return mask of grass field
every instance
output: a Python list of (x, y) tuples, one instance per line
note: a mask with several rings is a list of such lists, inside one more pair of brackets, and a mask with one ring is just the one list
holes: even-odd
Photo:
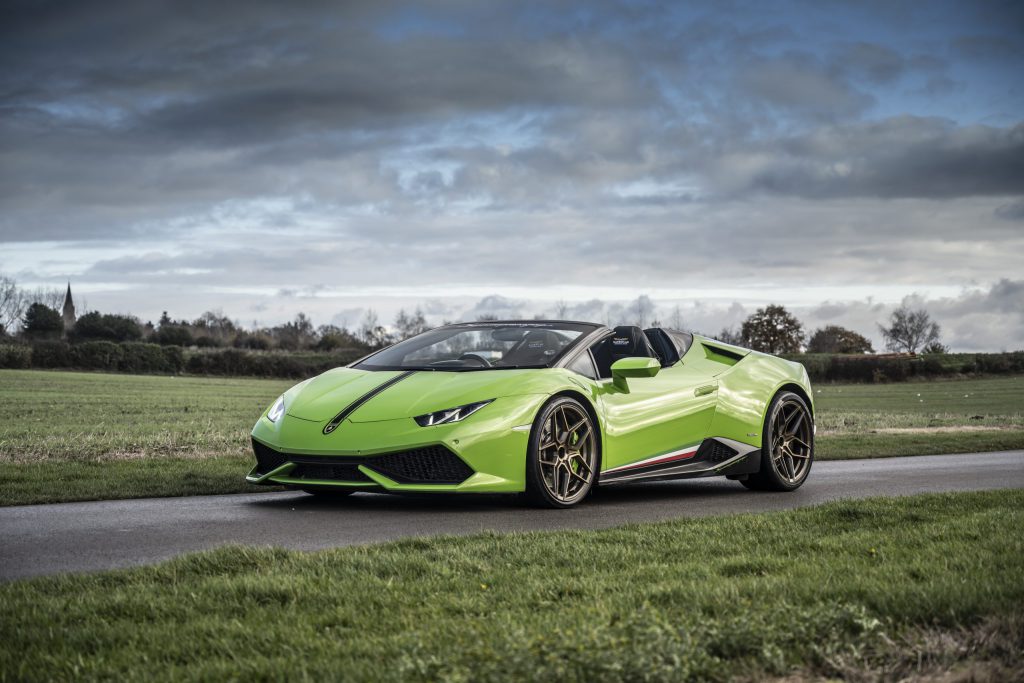
[(1024, 448), (1024, 377), (1000, 377), (987, 379), (943, 380), (886, 384), (821, 385), (815, 388), (817, 435), (817, 458), (833, 459), (1000, 450)]
[(844, 502), (790, 512), (685, 520), (600, 531), (516, 534), (416, 540), (311, 553), (234, 547), (180, 558), (154, 567), (23, 581), (0, 586), (0, 669), (7, 680), (257, 679), (502, 681), (506, 680), (627, 681), (762, 679), (765, 675), (890, 680), (957, 669), (977, 673), (980, 680), (1021, 680), (1024, 626), (1024, 491), (1003, 491)]
[[(0, 505), (128, 497), (239, 492), (253, 489), (242, 480), (250, 465), (248, 432), (261, 411), (292, 382), (288, 380), (231, 379), (0, 370)], [(821, 385), (815, 393), (818, 426), (817, 455), (821, 459), (1013, 449), (1024, 447), (1024, 378), (1005, 377), (877, 385)]]

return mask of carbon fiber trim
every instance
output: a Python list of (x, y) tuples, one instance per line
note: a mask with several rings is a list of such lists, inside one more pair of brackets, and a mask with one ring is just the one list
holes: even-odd
[(707, 476), (732, 473), (729, 468), (744, 462), (751, 453), (759, 453), (761, 448), (729, 439), (717, 438), (705, 439), (697, 451), (696, 457), (681, 464), (677, 461), (667, 461), (636, 469), (631, 469), (602, 473), (598, 482), (603, 485), (643, 480), (674, 479)]

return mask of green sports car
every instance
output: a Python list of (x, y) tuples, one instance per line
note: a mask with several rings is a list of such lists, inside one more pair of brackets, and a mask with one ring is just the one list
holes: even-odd
[(444, 325), (293, 386), (267, 409), (251, 431), (256, 464), (246, 479), (255, 484), (282, 485), (321, 495), (347, 494), (358, 491), (411, 492), (522, 493), (536, 505), (567, 508), (583, 500), (594, 487), (641, 481), (723, 475), (753, 489), (792, 491), (806, 480), (814, 457), (813, 401), (808, 377), (802, 365), (689, 333), (665, 329), (559, 321), (492, 321)]

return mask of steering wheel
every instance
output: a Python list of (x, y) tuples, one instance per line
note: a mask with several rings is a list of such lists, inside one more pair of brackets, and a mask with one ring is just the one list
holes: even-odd
[(458, 359), (459, 361), (466, 360), (471, 360), (480, 362), (484, 367), (492, 367), (492, 365), (487, 359), (480, 355), (475, 353), (463, 353)]

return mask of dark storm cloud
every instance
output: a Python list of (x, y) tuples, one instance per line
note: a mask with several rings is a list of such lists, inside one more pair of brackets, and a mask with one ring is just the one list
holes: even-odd
[(995, 215), (1002, 219), (1012, 221), (1024, 221), (1024, 198), (1015, 201), (1000, 205), (995, 210)]
[(886, 46), (867, 42), (859, 42), (843, 47), (841, 53), (841, 59), (852, 73), (878, 84), (886, 84), (891, 83), (898, 79), (905, 71), (907, 59), (894, 49)]
[[(382, 211), (398, 211), (427, 192), (443, 203), (482, 198), (493, 208), (606, 202), (616, 184), (639, 179), (673, 183), (683, 174), (707, 193), (763, 192), (804, 196), (963, 196), (1017, 191), (1019, 133), (996, 127), (979, 136), (957, 125), (890, 119), (869, 127), (847, 122), (767, 139), (760, 133), (771, 114), (838, 122), (862, 114), (875, 100), (863, 84), (891, 83), (916, 69), (942, 78), (943, 61), (869, 41), (846, 41), (816, 53), (776, 49), (800, 40), (791, 28), (747, 28), (700, 13), (691, 23), (658, 25), (659, 10), (617, 7), (583, 18), (557, 5), (536, 13), (511, 3), (481, 9), (471, 3), (442, 3), (429, 14), (398, 3), (246, 3), (242, 12), (228, 3), (108, 3), (16, 4), (7, 16), (0, 55), (16, 68), (4, 70), (0, 197), (8, 208), (0, 224), (5, 240), (57, 238), (71, 229), (80, 237), (151, 235), (173, 217), (194, 216), (198, 222), (216, 201), (308, 192), (312, 200), (334, 208), (375, 202)], [(455, 182), (448, 184), (436, 169), (422, 171), (404, 184), (382, 164), (386, 156), (429, 145), (429, 158), (455, 163)], [(525, 124), (512, 152), (469, 130), (480, 116), (499, 128)], [(637, 193), (619, 198), (625, 206), (691, 200), (692, 190), (656, 196)]]
[[(796, 195), (809, 198), (842, 197), (909, 197), (942, 198), (992, 195), (996, 197), (1024, 193), (1024, 124), (1001, 128), (980, 125), (963, 127), (946, 120), (904, 116), (882, 121), (821, 128), (811, 133), (779, 139), (766, 144), (737, 150), (738, 168), (734, 171), (731, 156), (724, 157), (719, 169), (736, 190), (754, 189), (771, 193)], [(757, 154), (764, 161), (751, 167), (745, 160)]]
[[(339, 288), (381, 284), (422, 287), (458, 282), (536, 286), (581, 285), (675, 286), (683, 277), (723, 283), (786, 281), (912, 283), (943, 276), (969, 282), (1011, 270), (1024, 180), (1024, 97), (1012, 76), (1024, 70), (1019, 6), (996, 3), (936, 3), (930, 6), (850, 3), (784, 3), (768, 11), (759, 3), (649, 3), (390, 2), (109, 2), (7, 2), (0, 26), (0, 266), (23, 277), (109, 283), (124, 292), (175, 285), (297, 293), (292, 302), (321, 297), (317, 285)], [(492, 300), (477, 311), (518, 310), (519, 300)], [(719, 264), (727, 247), (732, 266), (726, 275)]]
[(861, 113), (873, 103), (873, 98), (853, 87), (837, 70), (831, 69), (813, 55), (799, 52), (792, 52), (778, 58), (752, 60), (740, 73), (740, 85), (754, 95), (787, 112), (827, 121), (847, 118)]

